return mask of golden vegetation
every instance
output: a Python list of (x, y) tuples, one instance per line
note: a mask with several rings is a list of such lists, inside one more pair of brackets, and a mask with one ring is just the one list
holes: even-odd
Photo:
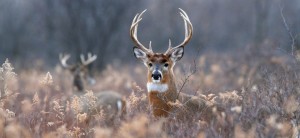
[[(83, 96), (70, 98), (72, 94), (72, 82), (70, 76), (59, 67), (47, 72), (32, 70), (21, 70), (17, 75), (7, 59), (0, 68), (0, 137), (43, 137), (47, 138), (60, 137), (141, 137), (237, 137), (241, 138), (252, 137), (290, 137), (298, 134), (299, 126), (299, 97), (300, 91), (299, 66), (297, 62), (287, 57), (274, 55), (255, 57), (256, 61), (248, 60), (250, 56), (232, 55), (234, 56), (205, 54), (196, 60), (197, 72), (190, 77), (183, 87), (183, 92), (203, 97), (205, 99), (221, 104), (225, 110), (211, 121), (207, 122), (197, 118), (206, 114), (205, 112), (198, 113), (192, 118), (178, 119), (172, 115), (166, 118), (156, 118), (151, 115), (145, 88), (146, 81), (145, 69), (141, 66), (116, 68), (109, 65), (101, 74), (96, 74), (97, 84), (87, 89), (87, 93)], [(83, 108), (81, 102), (88, 101), (91, 109), (97, 98), (93, 97), (93, 92), (110, 89), (121, 92), (127, 103), (127, 113), (124, 117), (114, 119), (112, 124), (107, 124), (104, 116), (109, 113), (102, 111), (98, 112), (93, 123), (86, 124), (88, 115)], [(175, 69), (175, 73), (178, 77), (178, 87), (182, 86), (187, 71), (185, 67), (180, 65)], [(171, 104), (184, 110), (182, 103), (176, 102)], [(275, 57), (279, 60), (274, 61)]]

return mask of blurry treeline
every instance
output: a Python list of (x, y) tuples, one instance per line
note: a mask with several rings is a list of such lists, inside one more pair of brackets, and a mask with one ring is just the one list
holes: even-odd
[(194, 35), (185, 52), (193, 54), (200, 48), (201, 52), (209, 50), (218, 52), (243, 50), (247, 45), (258, 46), (266, 40), (270, 41), (278, 48), (290, 52), (291, 40), (281, 18), (281, 11), (280, 4), (283, 9), (283, 14), (296, 40), (296, 46), (299, 46), (300, 18), (300, 0), (188, 0), (150, 0), (146, 1), (136, 0), (25, 0), (0, 0), (0, 63), (4, 62), (5, 58), (9, 58), (16, 67), (29, 67), (33, 66), (50, 67), (58, 64), (58, 54), (63, 52), (72, 54), (73, 61), (79, 58), (80, 53), (92, 52), (98, 55), (98, 59), (94, 66), (100, 69), (104, 67), (108, 63), (135, 62), (132, 51), (133, 44), (130, 39), (129, 34), (129, 28), (132, 20), (136, 13), (148, 8), (139, 27), (138, 37), (145, 46), (152, 40), (152, 45), (155, 51), (163, 51), (167, 49), (168, 39), (172, 40), (173, 45), (180, 43), (184, 37), (184, 29), (183, 22), (179, 14), (178, 8), (184, 9), (188, 14), (194, 26)]

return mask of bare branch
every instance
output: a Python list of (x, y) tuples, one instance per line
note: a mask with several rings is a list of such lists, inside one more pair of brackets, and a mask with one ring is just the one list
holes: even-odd
[[(197, 60), (199, 56), (200, 52), (200, 46), (197, 51), (197, 53), (193, 59), (193, 62), (191, 66), (190, 67), (190, 73), (188, 75), (187, 74), (183, 80), (182, 86), (180, 88), (178, 92), (176, 100), (177, 99), (178, 99), (179, 96), (182, 90), (189, 80), (189, 78), (193, 75), (198, 71)], [(192, 66), (192, 70), (191, 68)]]
[(290, 28), (287, 23), (286, 18), (285, 18), (283, 13), (284, 7), (280, 4), (279, 3), (281, 17), (283, 21), (284, 26), (289, 35), (290, 38), (292, 42), (291, 47), (291, 52), (292, 56), (294, 56), (295, 48), (295, 38), (293, 34), (290, 29)]

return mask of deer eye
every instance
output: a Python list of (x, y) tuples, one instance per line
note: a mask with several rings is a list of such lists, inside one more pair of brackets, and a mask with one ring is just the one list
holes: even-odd
[(169, 65), (170, 64), (166, 63), (165, 62), (164, 67), (168, 67)]
[(148, 66), (151, 67), (152, 67), (152, 63), (148, 63)]

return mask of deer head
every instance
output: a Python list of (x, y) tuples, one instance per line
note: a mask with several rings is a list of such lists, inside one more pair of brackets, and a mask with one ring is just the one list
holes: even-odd
[(91, 76), (89, 72), (88, 65), (95, 61), (97, 57), (97, 55), (93, 55), (90, 53), (88, 53), (88, 56), (86, 60), (83, 54), (80, 55), (81, 62), (76, 63), (71, 65), (67, 64), (67, 61), (70, 57), (70, 55), (68, 54), (65, 55), (61, 54), (59, 56), (61, 64), (63, 67), (63, 68), (67, 69), (73, 74), (74, 78), (73, 83), (74, 87), (76, 87), (78, 91), (83, 91), (84, 89), (84, 82), (87, 81), (89, 85), (90, 84), (94, 84), (95, 82), (95, 81), (92, 76)]
[(176, 62), (180, 60), (183, 56), (184, 52), (184, 48), (186, 44), (190, 41), (191, 37), (192, 37), (193, 27), (187, 15), (183, 10), (179, 8), (181, 17), (183, 18), (185, 26), (185, 37), (184, 41), (180, 44), (174, 47), (173, 48), (170, 39), (169, 42), (169, 47), (165, 53), (154, 53), (151, 46), (151, 40), (149, 45), (149, 49), (144, 46), (144, 45), (140, 43), (137, 37), (137, 32), (138, 24), (142, 19), (141, 17), (146, 10), (144, 10), (141, 14), (137, 14), (134, 18), (132, 24), (131, 23), (130, 34), (131, 38), (135, 44), (135, 45), (133, 49), (135, 57), (141, 60), (148, 69), (148, 84), (154, 84), (152, 83), (159, 84), (164, 84), (169, 83), (174, 79), (173, 76), (173, 68)]

